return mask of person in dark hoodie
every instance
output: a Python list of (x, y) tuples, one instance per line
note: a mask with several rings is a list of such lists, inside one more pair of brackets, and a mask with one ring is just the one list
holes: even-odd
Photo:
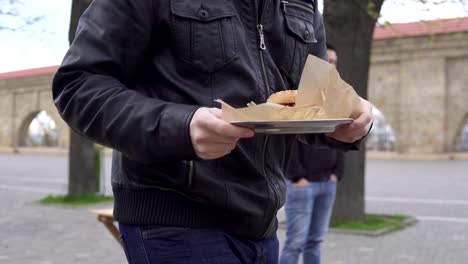
[[(112, 168), (112, 185), (114, 196), (114, 218), (118, 221), (124, 249), (129, 263), (274, 263), (278, 262), (277, 211), (284, 204), (286, 189), (284, 173), (294, 135), (276, 135), (255, 134), (252, 130), (235, 126), (223, 120), (221, 111), (213, 99), (222, 99), (235, 107), (245, 106), (249, 102), (264, 103), (273, 92), (296, 89), (308, 54), (327, 59), (323, 21), (315, 0), (94, 0), (80, 19), (76, 35), (53, 81), (53, 98), (59, 112), (70, 127), (88, 139), (113, 149)], [(310, 144), (346, 150), (357, 149), (361, 138), (367, 135), (372, 122), (370, 103), (362, 99), (352, 114), (353, 123), (338, 128), (334, 133), (302, 136), (302, 140)]]
[[(335, 149), (319, 148), (296, 141), (292, 147), (288, 168), (286, 174), (289, 181), (288, 183), (285, 207), (286, 221), (286, 241), (281, 255), (280, 264), (297, 264), (300, 255), (302, 254), (304, 264), (320, 264), (320, 246), (323, 239), (327, 232), (332, 212), (335, 199), (337, 182), (343, 177), (344, 171), (344, 152)], [(331, 44), (327, 44), (328, 61), (335, 66), (338, 59), (335, 49)]]

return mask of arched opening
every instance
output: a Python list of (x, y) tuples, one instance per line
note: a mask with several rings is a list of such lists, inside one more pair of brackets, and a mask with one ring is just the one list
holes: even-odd
[(20, 128), (18, 142), (18, 147), (59, 147), (59, 132), (56, 123), (49, 114), (45, 111), (41, 111), (30, 114), (23, 122)]
[(459, 152), (468, 152), (468, 119), (463, 126), (460, 133), (458, 137), (459, 138), (458, 141), (455, 146), (455, 150)]
[(374, 121), (373, 126), (368, 136), (366, 142), (366, 150), (383, 151), (396, 151), (396, 137), (394, 131), (389, 122), (386, 121), (383, 113), (377, 108), (373, 105), (373, 113)]

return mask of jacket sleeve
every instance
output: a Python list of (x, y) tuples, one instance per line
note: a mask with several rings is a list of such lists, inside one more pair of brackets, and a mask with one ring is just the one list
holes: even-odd
[(324, 134), (304, 134), (306, 135), (302, 135), (298, 136), (298, 140), (303, 143), (306, 144), (320, 147), (324, 147), (337, 150), (346, 152), (352, 150), (359, 150), (360, 148), (361, 143), (364, 139), (364, 138), (359, 140), (352, 143), (341, 142), (329, 137)]
[[(131, 88), (143, 59), (150, 45), (154, 21), (152, 1), (146, 0), (94, 0), (80, 20), (75, 38), (54, 78), (52, 87), (54, 103), (62, 117), (70, 127), (86, 138), (119, 151), (131, 159), (144, 163), (150, 163), (157, 160), (170, 159), (192, 159), (196, 157), (192, 147), (189, 132), (189, 123), (197, 107), (188, 105), (176, 104), (145, 96)], [(177, 147), (173, 147), (175, 142), (179, 143)]]
[(341, 151), (336, 151), (337, 157), (335, 166), (333, 170), (333, 173), (337, 176), (338, 180), (342, 180), (342, 179), (344, 175), (344, 159), (345, 157), (343, 152)]

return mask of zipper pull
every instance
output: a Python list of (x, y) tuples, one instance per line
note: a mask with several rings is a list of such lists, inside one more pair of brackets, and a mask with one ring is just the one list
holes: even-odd
[(286, 7), (289, 2), (285, 0), (282, 0), (281, 3), (283, 6), (283, 11), (286, 12)]
[(264, 37), (263, 26), (262, 24), (258, 24), (257, 27), (259, 33), (260, 39), (260, 44), (259, 46), (261, 50), (265, 50), (266, 48), (265, 40)]

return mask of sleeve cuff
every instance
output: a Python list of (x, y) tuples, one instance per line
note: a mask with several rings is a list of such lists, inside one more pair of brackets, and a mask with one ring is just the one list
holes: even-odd
[(160, 129), (158, 129), (159, 135), (157, 135), (159, 139), (159, 146), (162, 152), (164, 150), (164, 157), (168, 159), (193, 160), (198, 158), (193, 148), (190, 135), (190, 123), (195, 112), (200, 106), (185, 105), (179, 104), (170, 104), (165, 109), (159, 124)]
[(348, 143), (339, 141), (324, 135), (323, 135), (326, 139), (328, 142), (329, 147), (330, 147), (347, 152), (347, 151), (354, 150), (360, 150), (363, 142), (365, 142), (366, 139), (372, 129), (373, 125), (373, 123), (372, 123), (366, 135), (362, 138), (352, 143)]

